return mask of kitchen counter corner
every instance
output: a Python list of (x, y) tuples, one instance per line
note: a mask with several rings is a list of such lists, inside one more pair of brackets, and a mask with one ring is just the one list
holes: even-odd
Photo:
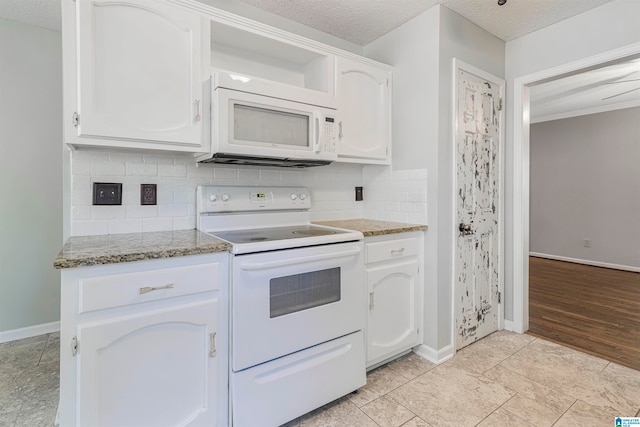
[(360, 218), (358, 219), (337, 220), (327, 221), (313, 221), (314, 224), (352, 230), (359, 231), (366, 237), (383, 235), (399, 233), (421, 231), (427, 230), (427, 226), (425, 225), (388, 221), (375, 220), (371, 219)]
[(157, 259), (230, 251), (231, 245), (227, 242), (196, 230), (176, 230), (169, 231), (103, 235), (91, 236), (73, 236), (69, 238), (54, 261), (53, 266), (57, 269), (69, 268)]

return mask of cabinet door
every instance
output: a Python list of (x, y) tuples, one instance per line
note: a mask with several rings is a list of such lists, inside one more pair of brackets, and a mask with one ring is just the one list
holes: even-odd
[(78, 362), (77, 418), (82, 426), (173, 426), (182, 425), (199, 426), (203, 425), (214, 426), (217, 422), (217, 384), (220, 368), (215, 348), (219, 303), (217, 299), (210, 299), (205, 301), (102, 321), (81, 324), (78, 328)]
[(389, 93), (390, 75), (388, 71), (372, 67), (350, 59), (336, 57), (336, 95), (339, 107), (338, 140), (338, 157), (346, 161), (360, 159), (359, 163), (375, 163), (388, 162), (390, 158), (389, 148), (390, 134), (390, 105)]
[(92, 138), (107, 138), (170, 143), (188, 146), (200, 146), (202, 142), (202, 94), (201, 43), (202, 22), (199, 16), (157, 0), (131, 0), (114, 2), (109, 0), (83, 0), (76, 3), (76, 27), (77, 73), (77, 136)]
[(419, 303), (417, 294), (418, 260), (414, 258), (400, 263), (385, 264), (379, 267), (367, 268), (366, 273), (366, 279), (368, 286), (367, 358), (369, 364), (378, 362), (407, 349), (418, 343), (417, 307)]

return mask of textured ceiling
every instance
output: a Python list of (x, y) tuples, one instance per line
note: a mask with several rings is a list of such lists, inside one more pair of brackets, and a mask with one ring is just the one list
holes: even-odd
[[(504, 6), (498, 6), (497, 0), (237, 0), (242, 2), (360, 45), (364, 45), (376, 39), (439, 3), (465, 17), (504, 41), (508, 41), (614, 0), (508, 0)], [(60, 0), (0, 0), (0, 17), (60, 31)]]
[(245, 3), (295, 21), (360, 45), (367, 44), (437, 4), (441, 4), (465, 17), (504, 41), (508, 41), (565, 19), (613, 0), (508, 0), (505, 5), (499, 6), (496, 0), (294, 0), (240, 0)]
[(61, 4), (60, 0), (0, 0), (0, 17), (41, 27), (54, 30), (60, 31), (61, 23)]

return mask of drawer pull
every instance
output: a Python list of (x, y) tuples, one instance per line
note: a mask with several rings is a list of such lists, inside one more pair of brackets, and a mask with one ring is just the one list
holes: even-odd
[(372, 310), (374, 309), (374, 292), (370, 292), (369, 295), (369, 309)]
[(145, 294), (153, 291), (165, 289), (171, 289), (175, 286), (174, 285), (173, 283), (165, 285), (156, 287), (143, 287), (139, 289), (139, 293), (141, 294)]
[(403, 247), (399, 249), (395, 249), (391, 250), (391, 255), (400, 255), (404, 252), (405, 248)]

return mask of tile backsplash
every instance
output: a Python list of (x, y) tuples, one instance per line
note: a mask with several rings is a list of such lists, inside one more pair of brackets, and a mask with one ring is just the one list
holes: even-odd
[[(198, 164), (190, 154), (162, 154), (85, 150), (71, 151), (71, 235), (89, 235), (186, 229), (193, 229), (196, 225), (196, 186), (201, 184), (232, 185), (287, 185), (308, 187), (312, 198), (311, 219), (316, 220), (327, 220), (365, 217), (369, 218), (421, 223), (426, 224), (426, 170), (392, 172), (390, 167), (335, 163), (328, 166), (292, 170), (276, 168)], [(122, 206), (92, 206), (92, 186), (93, 182), (122, 182)], [(140, 184), (157, 184), (157, 205), (140, 206)], [(355, 186), (364, 186), (364, 201), (355, 202)]]

